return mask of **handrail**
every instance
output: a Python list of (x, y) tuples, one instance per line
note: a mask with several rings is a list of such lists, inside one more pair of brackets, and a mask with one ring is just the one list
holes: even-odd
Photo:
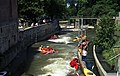
[(97, 67), (99, 72), (100, 76), (107, 76), (107, 73), (102, 66), (99, 61), (96, 54), (95, 49), (95, 44), (93, 47), (93, 54), (95, 61)]
[(120, 53), (110, 58), (108, 61), (110, 61), (118, 57), (119, 55), (120, 57)]

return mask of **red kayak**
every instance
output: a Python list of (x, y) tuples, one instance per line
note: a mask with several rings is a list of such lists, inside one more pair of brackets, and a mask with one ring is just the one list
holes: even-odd
[(57, 51), (55, 50), (51, 47), (47, 47), (49, 48), (45, 47), (41, 48), (43, 47), (41, 47), (37, 50), (40, 51), (41, 54), (51, 54), (55, 52)]

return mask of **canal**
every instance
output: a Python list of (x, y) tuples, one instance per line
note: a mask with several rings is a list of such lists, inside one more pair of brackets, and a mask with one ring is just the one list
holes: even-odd
[[(77, 56), (77, 47), (78, 43), (71, 43), (67, 44), (63, 43), (56, 43), (50, 42), (46, 40), (44, 41), (38, 42), (34, 44), (30, 47), (29, 47), (27, 51), (28, 52), (27, 61), (28, 59), (27, 63), (28, 61), (26, 68), (26, 72), (24, 74), (28, 75), (39, 76), (69, 76), (66, 74), (69, 74), (72, 70), (73, 72), (73, 68), (71, 68), (69, 64), (72, 59)], [(46, 46), (50, 46), (57, 50), (58, 52), (51, 54), (47, 54), (47, 55), (39, 53), (38, 51), (37, 53), (37, 50), (41, 45)], [(93, 72), (98, 76), (99, 76), (95, 65), (94, 62), (94, 60), (92, 54), (92, 46), (90, 43), (90, 48), (89, 46), (88, 51), (89, 49), (87, 58), (88, 60), (88, 64), (91, 64), (95, 66), (95, 69), (94, 67)], [(78, 32), (61, 32), (59, 35), (60, 38), (64, 37), (68, 37), (75, 38), (78, 34)], [(87, 35), (90, 40), (94, 37), (94, 31), (92, 30), (87, 30)]]

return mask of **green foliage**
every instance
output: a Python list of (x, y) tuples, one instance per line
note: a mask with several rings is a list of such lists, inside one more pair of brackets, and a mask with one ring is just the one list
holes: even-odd
[(104, 50), (102, 53), (103, 56), (107, 62), (111, 65), (116, 63), (117, 59), (116, 58), (112, 60), (109, 60), (116, 55), (114, 52), (114, 50), (110, 49), (108, 50)]
[(96, 44), (102, 47), (102, 49), (108, 49), (112, 47), (114, 45), (115, 41), (113, 38), (114, 34), (114, 26), (115, 28), (114, 20), (107, 16), (108, 17), (103, 16), (100, 20), (99, 23), (96, 28), (96, 39), (95, 37), (96, 41)]
[[(117, 12), (118, 12), (120, 8), (119, 4), (120, 6), (120, 2), (113, 0), (76, 0), (78, 4), (78, 8), (77, 6), (78, 10), (78, 11), (77, 15), (81, 17), (81, 16), (84, 17), (100, 17), (104, 15), (115, 16), (116, 16)], [(70, 1), (73, 3), (71, 3), (71, 7), (73, 7), (69, 9), (73, 9), (74, 8), (74, 4), (73, 6), (74, 2), (72, 2), (74, 0)], [(69, 10), (69, 12), (73, 11), (74, 10)]]
[(59, 18), (63, 18), (66, 14), (65, 1), (63, 0), (18, 0), (18, 7), (19, 17), (21, 17), (25, 19), (28, 19), (34, 22), (36, 21), (36, 17), (37, 19), (38, 17), (46, 15), (51, 17), (51, 18), (55, 17)]
[(120, 31), (120, 25), (116, 25), (115, 28), (116, 31)]
[(25, 19), (26, 21), (26, 19), (30, 20), (34, 22), (36, 22), (36, 18), (43, 14), (44, 13), (43, 8), (43, 2), (38, 0), (18, 0), (18, 7), (19, 17), (21, 17)]
[(65, 6), (66, 8), (65, 2), (62, 0), (45, 0), (44, 3), (44, 10), (46, 14), (52, 18), (55, 17), (60, 18), (64, 16), (65, 16), (65, 10), (66, 12)]
[[(108, 1), (102, 0), (101, 1), (97, 1), (95, 5), (92, 6), (92, 11), (93, 9), (92, 14), (92, 16), (97, 17), (103, 16), (104, 15), (115, 16), (116, 14), (117, 4), (115, 3), (111, 3), (114, 1), (110, 0), (106, 0)], [(115, 7), (116, 7), (116, 8), (115, 9)]]

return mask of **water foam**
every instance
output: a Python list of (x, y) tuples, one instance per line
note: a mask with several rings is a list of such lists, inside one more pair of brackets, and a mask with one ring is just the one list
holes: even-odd
[(47, 70), (48, 72), (46, 74), (42, 75), (37, 75), (40, 76), (45, 76), (49, 75), (54, 76), (66, 76), (72, 69), (69, 65), (70, 60), (68, 60), (70, 59), (66, 60), (62, 58), (51, 58), (47, 60), (49, 61), (53, 61), (53, 63), (46, 66), (41, 69), (43, 70)]
[(62, 37), (61, 39), (57, 39), (51, 40), (51, 39), (47, 41), (59, 43), (63, 43), (68, 44), (69, 43), (73, 43), (72, 40), (72, 38), (70, 37)]

